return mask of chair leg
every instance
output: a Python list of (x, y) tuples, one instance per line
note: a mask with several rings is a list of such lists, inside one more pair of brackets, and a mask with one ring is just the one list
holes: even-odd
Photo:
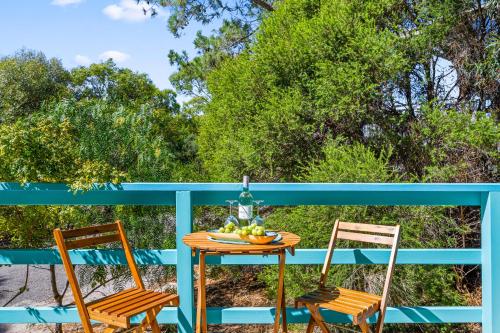
[(142, 333), (140, 332), (145, 332), (145, 331), (148, 326), (151, 327), (153, 333), (161, 333), (156, 317), (161, 310), (162, 307), (156, 307), (146, 312), (146, 316), (138, 327), (137, 326), (135, 332)]
[(161, 333), (161, 331), (157, 321), (156, 318), (154, 319), (150, 322), (150, 326), (152, 330), (153, 333)]
[(379, 312), (379, 316), (377, 322), (376, 327), (374, 332), (377, 333), (382, 333), (383, 327), (384, 325), (385, 311), (383, 312)]
[(312, 316), (311, 317), (309, 321), (308, 325), (306, 329), (306, 333), (313, 333), (314, 328), (315, 326), (315, 322)]
[(306, 305), (309, 310), (311, 314), (311, 319), (312, 317), (316, 325), (318, 325), (323, 333), (330, 333), (330, 331), (326, 325), (317, 307), (313, 305), (307, 304)]
[(359, 327), (361, 328), (362, 333), (371, 333), (371, 331), (369, 326), (365, 320), (363, 320), (363, 321), (359, 323)]

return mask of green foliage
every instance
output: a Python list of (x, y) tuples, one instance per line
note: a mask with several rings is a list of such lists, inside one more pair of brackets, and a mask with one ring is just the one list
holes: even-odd
[[(70, 184), (74, 191), (87, 190), (97, 183), (132, 181), (188, 181), (200, 177), (199, 164), (195, 162), (196, 148), (193, 137), (196, 129), (195, 119), (180, 112), (174, 93), (157, 89), (147, 76), (117, 67), (110, 61), (74, 69), (68, 76), (72, 81), (64, 86), (65, 99), (49, 90), (49, 95), (27, 114), (4, 114), (12, 116), (9, 122), (0, 123), (0, 180), (25, 183), (34, 182), (62, 182)], [(52, 230), (57, 227), (66, 228), (109, 222), (118, 218), (124, 221), (133, 245), (141, 247), (174, 247), (175, 243), (174, 213), (170, 207), (61, 207), (53, 206), (21, 207), (0, 207), (0, 242), (15, 247), (47, 247), (53, 245)], [(127, 283), (128, 272), (122, 267), (88, 267), (79, 269), (79, 274), (89, 291), (112, 279), (118, 287)], [(175, 272), (169, 266), (157, 269), (151, 268), (144, 269), (149, 280), (162, 281)], [(31, 84), (43, 87), (44, 76), (34, 77)], [(5, 61), (2, 65), (8, 72), (18, 68)], [(31, 68), (31, 63), (21, 63), (19, 72)], [(54, 291), (55, 302), (60, 302), (61, 296)], [(57, 285), (52, 276), (52, 284)]]
[[(94, 183), (102, 183), (110, 181), (118, 182), (123, 179), (122, 174), (105, 162), (86, 159), (78, 154), (78, 141), (74, 134), (75, 128), (69, 121), (65, 120), (58, 122), (39, 113), (28, 117), (19, 119), (14, 123), (0, 125), (0, 180), (25, 183), (32, 182), (63, 182), (68, 183), (75, 189), (87, 189)], [(86, 219), (85, 208), (56, 207), (45, 207), (3, 207), (0, 211), (0, 237), (8, 240), (13, 246), (31, 247), (46, 246), (52, 242), (52, 230), (56, 227), (87, 224), (94, 219)]]
[(232, 23), (242, 21), (247, 24), (256, 22), (265, 11), (273, 11), (274, 9), (272, 5), (274, 1), (256, 0), (234, 0), (230, 1), (210, 0), (206, 1), (192, 0), (138, 0), (138, 3), (142, 3), (146, 5), (144, 7), (145, 13), (149, 10), (153, 16), (158, 15), (158, 7), (166, 7), (169, 11), (170, 15), (168, 20), (169, 24), (169, 30), (174, 36), (179, 37), (183, 29), (187, 27), (191, 21), (196, 21), (206, 25), (223, 17), (229, 17)]
[(423, 159), (426, 180), (434, 182), (498, 182), (500, 176), (498, 168), (500, 164), (500, 154), (498, 148), (498, 142), (500, 142), (500, 128), (498, 123), (490, 116), (481, 111), (473, 114), (469, 112), (458, 112), (454, 110), (444, 110), (436, 108), (424, 109), (423, 120), (414, 126), (411, 132), (413, 141), (419, 141), (424, 150)]
[(59, 98), (65, 95), (67, 91), (67, 85), (69, 81), (69, 74), (63, 67), (60, 61), (54, 58), (48, 60), (43, 53), (22, 49), (12, 56), (8, 56), (0, 59), (0, 122), (14, 121), (17, 117), (30, 114), (37, 111), (43, 102)]
[[(0, 180), (25, 183), (34, 182), (62, 182), (70, 184), (74, 190), (86, 190), (96, 183), (131, 181), (188, 181), (200, 176), (200, 170), (195, 160), (196, 148), (193, 137), (196, 127), (194, 119), (180, 112), (172, 92), (158, 90), (145, 75), (116, 67), (111, 61), (75, 69), (71, 74), (72, 84), (67, 83), (65, 99), (58, 100), (58, 95), (49, 96), (38, 108), (28, 115), (18, 115), (17, 120), (0, 124)], [(51, 229), (58, 227), (80, 226), (98, 222), (107, 222), (120, 216), (131, 230), (147, 225), (157, 237), (146, 237), (147, 233), (140, 231), (134, 241), (141, 246), (171, 246), (172, 229), (160, 230), (167, 224), (172, 213), (169, 209), (135, 208), (115, 208), (111, 209), (76, 207), (5, 207), (0, 211), (1, 238), (16, 246), (45, 246), (52, 243)], [(154, 229), (155, 221), (164, 221)], [(31, 63), (19, 65), (24, 66), (31, 68)]]
[[(393, 225), (399, 223), (402, 227), (402, 248), (457, 247), (457, 235), (463, 235), (466, 231), (461, 229), (454, 220), (446, 216), (445, 208), (419, 207), (362, 207), (358, 206), (332, 207), (298, 206), (300, 207), (276, 209), (268, 218), (266, 224), (271, 228), (282, 229), (296, 233), (301, 236), (300, 246), (306, 248), (326, 248), (329, 240), (334, 221), (338, 219), (349, 221), (375, 223)], [(390, 151), (384, 151), (378, 154), (360, 144), (346, 145), (338, 141), (328, 143), (323, 152), (325, 158), (307, 167), (301, 181), (307, 182), (398, 182), (398, 176), (390, 165)], [(418, 304), (464, 304), (464, 299), (455, 288), (455, 277), (451, 268), (442, 267), (397, 266), (390, 296), (393, 304), (403, 305)], [(329, 284), (359, 289), (381, 294), (387, 266), (372, 265), (374, 266), (358, 266), (354, 269), (349, 266), (334, 266), (329, 277)], [(289, 266), (287, 270), (287, 290), (290, 297), (300, 295), (319, 282), (320, 266)], [(274, 284), (276, 268), (267, 266), (260, 274), (259, 278), (266, 283), (271, 294), (275, 293)], [(358, 243), (340, 241), (339, 247), (359, 247)]]
[(71, 75), (71, 89), (75, 98), (79, 100), (86, 99), (103, 99), (108, 103), (126, 106), (133, 104), (138, 105), (145, 103), (149, 103), (157, 107), (169, 108), (173, 111), (178, 110), (178, 106), (175, 100), (175, 94), (167, 90), (162, 92), (157, 88), (146, 74), (137, 73), (127, 68), (118, 68), (111, 59), (108, 61), (96, 64), (92, 64), (88, 67), (78, 67), (72, 70)]
[(241, 21), (234, 21), (224, 20), (222, 26), (213, 35), (205, 36), (199, 30), (193, 42), (199, 55), (190, 60), (187, 52), (178, 53), (172, 50), (169, 53), (170, 65), (177, 65), (178, 71), (170, 76), (170, 80), (177, 91), (184, 94), (203, 98), (205, 101), (209, 95), (206, 85), (206, 80), (209, 73), (220, 65), (226, 59), (233, 57), (247, 47), (251, 33), (251, 26)]
[(194, 126), (193, 120), (166, 108), (155, 108), (147, 104), (143, 104), (138, 107), (117, 107), (104, 101), (95, 100), (82, 102), (68, 101), (54, 105), (51, 109), (45, 111), (58, 121), (72, 123), (75, 129), (75, 135), (79, 143), (78, 152), (83, 158), (95, 161), (102, 161), (126, 174), (126, 179), (130, 181), (178, 181), (190, 179), (196, 171), (196, 164), (193, 160), (196, 155), (196, 147), (193, 142), (192, 133)]
[[(233, 179), (241, 173), (250, 173), (260, 180), (292, 179), (297, 174), (299, 166), (316, 157), (328, 136), (341, 134), (349, 138), (359, 140), (363, 139), (363, 126), (373, 122), (379, 111), (376, 106), (380, 97), (379, 84), (392, 78), (404, 64), (404, 60), (396, 47), (396, 39), (389, 29), (381, 28), (380, 21), (384, 22), (384, 13), (393, 3), (385, 1), (364, 2), (358, 1), (353, 2), (335, 1), (327, 6), (320, 6), (302, 1), (289, 1), (281, 4), (278, 10), (263, 23), (251, 50), (223, 63), (220, 67), (209, 75), (208, 86), (212, 97), (201, 120), (199, 140), (200, 156), (210, 168), (213, 176), (223, 179)], [(224, 159), (224, 170), (216, 169)]]
[(346, 144), (343, 140), (335, 140), (328, 143), (323, 150), (323, 157), (320, 161), (313, 162), (305, 169), (305, 173), (300, 180), (304, 182), (325, 182), (350, 183), (361, 182), (370, 183), (379, 182), (383, 183), (388, 182), (398, 182), (398, 176), (390, 165), (390, 159), (392, 152), (391, 148), (381, 151), (378, 156), (370, 149), (359, 143), (355, 143), (351, 145)]
[(23, 183), (32, 182), (64, 182), (72, 184), (89, 184), (102, 182), (110, 180), (119, 181), (119, 174), (108, 165), (81, 158), (78, 154), (78, 143), (73, 133), (76, 129), (66, 120), (56, 122), (39, 113), (38, 115), (18, 120), (14, 123), (0, 125), (0, 177), (5, 181), (19, 181)]
[[(42, 181), (70, 183), (75, 190), (86, 190), (93, 182), (122, 181), (233, 181), (248, 173), (254, 181), (349, 182), (499, 182), (500, 154), (498, 56), (498, 1), (331, 0), (322, 2), (308, 0), (207, 2), (189, 1), (138, 1), (171, 9), (170, 30), (177, 35), (192, 20), (208, 23), (223, 17), (221, 27), (208, 36), (198, 32), (194, 42), (198, 54), (193, 58), (171, 51), (168, 58), (179, 70), (169, 78), (177, 91), (194, 98), (180, 108), (172, 91), (158, 89), (146, 75), (118, 67), (111, 61), (66, 71), (56, 59), (47, 60), (43, 54), (25, 50), (0, 60), (0, 180), (24, 182)], [(402, 225), (402, 248), (477, 246), (479, 213), (476, 208), (424, 207), (301, 207), (270, 208), (266, 226), (295, 232), (302, 236), (302, 248), (325, 248), (335, 219)], [(16, 247), (49, 246), (52, 228), (107, 222), (115, 218), (123, 219), (134, 247), (175, 248), (174, 212), (168, 207), (4, 207), (0, 209), (0, 240)], [(397, 266), (391, 296), (392, 304), (450, 305), (470, 302), (462, 291), (477, 289), (476, 272), (466, 274), (447, 266)], [(380, 293), (385, 266), (333, 266), (329, 283)], [(320, 275), (317, 265), (287, 268), (286, 280), (289, 298), (311, 289)], [(198, 207), (197, 230), (220, 224), (227, 209)], [(109, 271), (101, 267), (84, 274), (92, 287), (106, 280)], [(258, 277), (268, 285), (269, 295), (275, 293), (275, 268), (265, 267)], [(425, 331), (453, 332), (453, 326), (425, 327)], [(391, 325), (386, 330), (396, 332), (413, 330)], [(156, 276), (167, 276), (172, 270), (157, 271)], [(360, 247), (347, 242), (340, 247)]]

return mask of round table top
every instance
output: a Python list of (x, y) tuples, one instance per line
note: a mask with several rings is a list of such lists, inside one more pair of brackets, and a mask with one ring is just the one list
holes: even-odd
[(284, 249), (290, 250), (292, 254), (295, 246), (301, 241), (299, 236), (289, 232), (285, 232), (279, 231), (283, 238), (279, 241), (264, 245), (250, 244), (236, 244), (220, 243), (215, 241), (209, 240), (207, 232), (197, 232), (189, 234), (183, 237), (183, 242), (194, 250), (199, 250), (207, 252), (215, 252), (229, 254), (247, 253), (250, 254), (254, 253), (257, 254), (277, 252)]

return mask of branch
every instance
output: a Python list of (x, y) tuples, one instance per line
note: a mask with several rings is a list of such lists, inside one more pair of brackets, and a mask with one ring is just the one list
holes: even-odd
[(29, 278), (29, 265), (26, 265), (26, 269), (24, 285), (21, 288), (20, 287), (18, 292), (3, 305), (4, 307), (8, 305), (16, 298), (27, 290), (27, 286)]
[(268, 11), (273, 11), (276, 9), (273, 6), (263, 0), (252, 0), (253, 3), (258, 6)]

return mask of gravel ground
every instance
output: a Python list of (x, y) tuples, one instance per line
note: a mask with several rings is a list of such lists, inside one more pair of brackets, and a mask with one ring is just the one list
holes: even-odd
[[(55, 304), (51, 288), (49, 266), (47, 265), (31, 265), (29, 271), (28, 290), (13, 299), (14, 296), (18, 293), (20, 288), (24, 286), (26, 270), (26, 266), (20, 265), (14, 265), (12, 266), (0, 266), (0, 306), (26, 307), (29, 306), (54, 306)], [(29, 325), (21, 324), (17, 325), (5, 324), (0, 324), (0, 333), (10, 333), (31, 332), (35, 333), (48, 332), (52, 332), (53, 325), (46, 325), (42, 324), (36, 325)], [(59, 290), (63, 289), (66, 280), (66, 276), (61, 265), (56, 265), (56, 274)], [(67, 303), (72, 302), (72, 295), (69, 289), (62, 303)], [(102, 292), (107, 293), (111, 292), (102, 287)], [(70, 329), (64, 331), (75, 331)], [(5, 305), (8, 301), (9, 305)]]

